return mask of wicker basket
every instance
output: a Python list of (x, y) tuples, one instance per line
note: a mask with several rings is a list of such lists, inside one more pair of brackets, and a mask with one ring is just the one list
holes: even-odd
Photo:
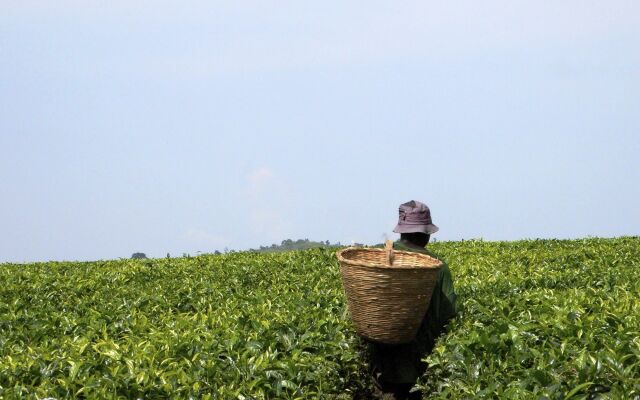
[(357, 332), (362, 336), (372, 341), (389, 344), (397, 344), (409, 342), (414, 339), (423, 318), (428, 308), (439, 270), (442, 265), (440, 261), (425, 254), (393, 250), (391, 241), (387, 241), (385, 249), (367, 248), (348, 248), (336, 252), (341, 268), (342, 280), (348, 303), (349, 311)]

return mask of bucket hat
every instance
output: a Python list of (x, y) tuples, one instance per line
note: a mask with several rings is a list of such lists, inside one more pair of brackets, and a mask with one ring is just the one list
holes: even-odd
[(412, 200), (411, 201), (404, 203), (399, 206), (399, 216), (398, 223), (392, 232), (401, 233), (408, 233), (421, 232), (427, 234), (433, 234), (440, 229), (432, 223), (430, 211), (427, 205), (418, 201)]

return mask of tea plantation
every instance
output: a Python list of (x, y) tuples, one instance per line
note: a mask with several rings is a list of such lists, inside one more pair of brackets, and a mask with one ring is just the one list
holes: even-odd
[[(0, 264), (0, 399), (82, 398), (325, 399), (368, 398), (369, 385), (364, 348), (349, 322), (334, 249), (315, 249), (307, 251), (263, 254), (237, 253), (170, 259)], [(462, 309), (427, 360), (430, 368), (418, 384), (428, 398), (592, 399), (599, 398), (640, 398), (640, 237), (626, 237), (617, 239), (535, 240), (512, 242), (467, 241), (435, 243), (429, 247), (450, 264)]]

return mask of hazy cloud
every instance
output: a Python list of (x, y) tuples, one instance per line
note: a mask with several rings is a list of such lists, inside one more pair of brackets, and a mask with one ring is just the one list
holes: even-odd
[[(103, 38), (120, 38), (121, 45), (118, 50), (129, 55), (126, 60), (114, 60), (112, 56), (98, 59), (93, 55), (83, 60), (74, 60), (79, 65), (94, 65), (124, 74), (138, 71), (146, 76), (192, 78), (197, 79), (214, 77), (218, 75), (298, 69), (322, 69), (376, 63), (394, 63), (419, 59), (436, 60), (464, 58), (484, 52), (525, 47), (547, 47), (599, 40), (608, 36), (629, 34), (640, 22), (640, 1), (571, 1), (550, 3), (535, 1), (513, 2), (498, 1), (420, 2), (376, 2), (367, 4), (365, 13), (360, 6), (337, 2), (322, 3), (294, 2), (277, 3), (275, 7), (261, 1), (223, 4), (203, 2), (188, 3), (165, 1), (157, 3), (135, 2), (82, 2), (68, 0), (64, 2), (5, 2), (0, 9), (8, 21), (29, 19), (37, 17), (93, 26), (86, 39), (92, 46), (103, 47), (111, 44)], [(158, 28), (172, 36), (156, 35)]]
[(258, 196), (266, 190), (268, 190), (268, 186), (273, 186), (274, 177), (274, 173), (270, 168), (266, 167), (261, 167), (254, 170), (247, 176), (247, 194), (251, 196)]
[(291, 234), (292, 224), (287, 212), (291, 205), (290, 190), (282, 178), (275, 174), (273, 170), (266, 165), (252, 170), (246, 177), (246, 184), (245, 195), (248, 202), (248, 222), (251, 232), (256, 235), (263, 244), (269, 244), (266, 242), (278, 242)]

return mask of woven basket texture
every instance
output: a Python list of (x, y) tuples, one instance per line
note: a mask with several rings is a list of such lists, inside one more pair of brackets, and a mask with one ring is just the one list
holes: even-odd
[(424, 254), (404, 251), (391, 251), (392, 265), (389, 265), (389, 252), (382, 249), (370, 248), (347, 248), (336, 252), (340, 267), (342, 280), (348, 303), (349, 312), (358, 334), (372, 341), (389, 344), (398, 344), (410, 342), (414, 339), (429, 305), (439, 270), (442, 264), (439, 260)]

